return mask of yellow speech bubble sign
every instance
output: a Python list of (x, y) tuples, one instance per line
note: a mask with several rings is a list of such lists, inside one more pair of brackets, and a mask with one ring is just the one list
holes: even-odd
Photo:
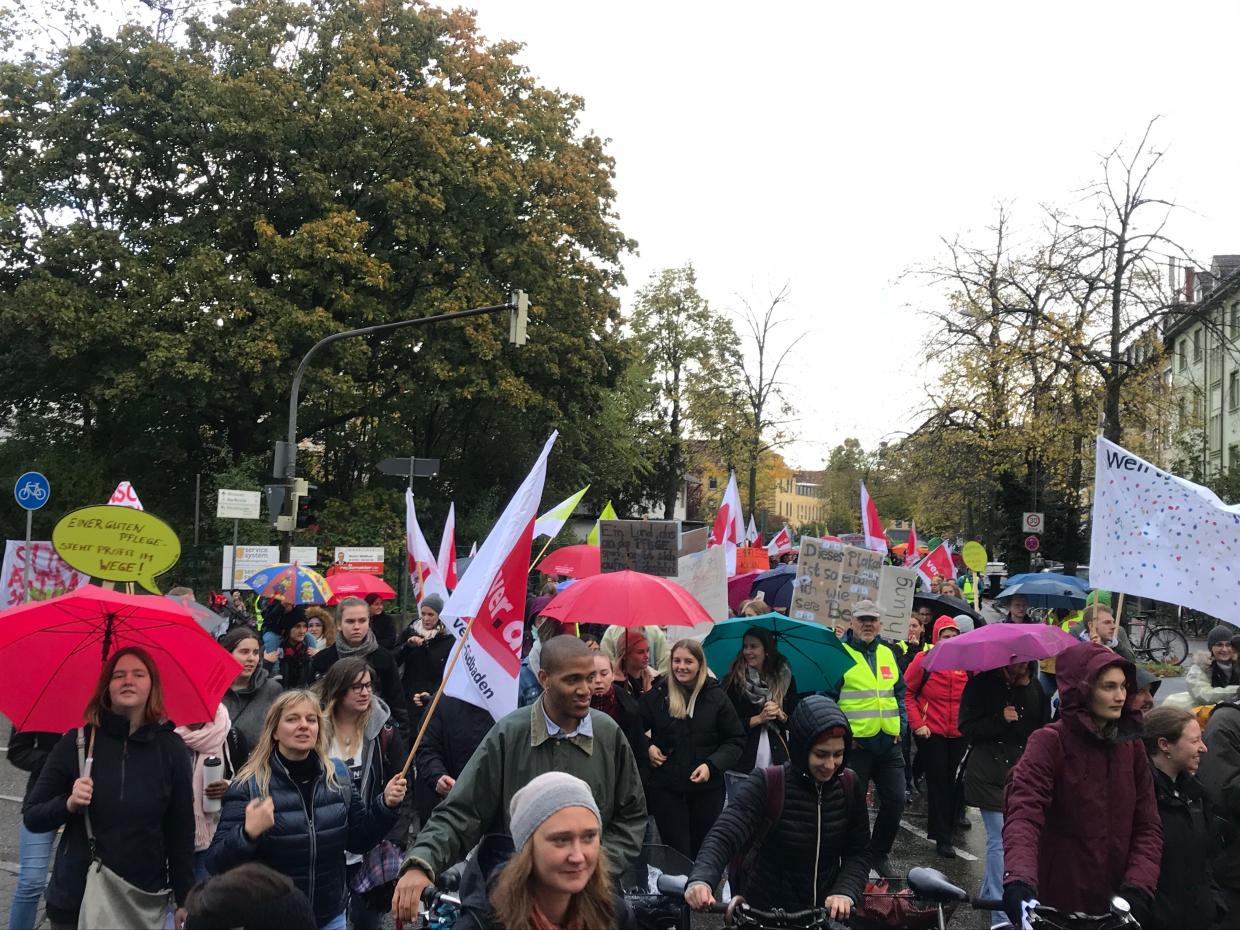
[(979, 573), (984, 572), (988, 561), (988, 555), (983, 545), (975, 541), (970, 541), (963, 546), (962, 553), (963, 562), (971, 571)]
[(62, 517), (53, 530), (52, 543), (60, 558), (79, 571), (96, 578), (117, 582), (136, 582), (149, 592), (160, 594), (154, 578), (171, 569), (179, 559), (181, 548), (177, 535), (170, 526), (150, 513), (120, 506), (96, 505), (75, 510)]

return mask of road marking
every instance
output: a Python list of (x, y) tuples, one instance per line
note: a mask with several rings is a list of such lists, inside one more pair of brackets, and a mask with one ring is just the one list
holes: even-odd
[(0, 800), (5, 801), (14, 802), (19, 804), (23, 802), (23, 798), (19, 797), (11, 796), (0, 794)]
[[(934, 843), (925, 832), (901, 819), (900, 826), (909, 832), (925, 840), (933, 845)], [(957, 856), (965, 860), (974, 862), (978, 861), (978, 857), (958, 847), (955, 847)]]
[(0, 871), (5, 871), (15, 875), (20, 874), (20, 863), (0, 860)]

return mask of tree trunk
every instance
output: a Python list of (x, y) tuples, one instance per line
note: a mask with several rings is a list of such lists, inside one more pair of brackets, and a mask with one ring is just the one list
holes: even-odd
[(677, 494), (683, 474), (680, 400), (680, 370), (678, 366), (672, 373), (673, 386), (671, 414), (669, 423), (670, 445), (667, 460), (666, 484), (664, 490), (664, 520), (675, 519), (675, 506)]

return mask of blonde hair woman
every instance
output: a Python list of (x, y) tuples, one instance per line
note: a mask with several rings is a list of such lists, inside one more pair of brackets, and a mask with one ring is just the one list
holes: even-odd
[(724, 806), (724, 773), (736, 763), (744, 749), (746, 737), (744, 728), (724, 689), (710, 676), (702, 648), (695, 640), (681, 639), (670, 650), (670, 675), (660, 678), (641, 698), (640, 706), (644, 728), (650, 732), (648, 755), (649, 766), (644, 779), (648, 807), (655, 818), (664, 842), (691, 858), (695, 858), (703, 839)]
[(268, 710), (258, 743), (226, 793), (219, 825), (207, 855), (207, 868), (216, 875), (244, 862), (257, 861), (287, 875), (311, 900), (319, 930), (345, 930), (345, 850), (364, 853), (380, 842), (396, 820), (398, 807), (406, 793), (405, 779), (396, 774), (370, 804), (354, 788), (346, 766), (328, 757), (328, 738), (317, 696), (308, 691), (296, 690), (283, 693)]

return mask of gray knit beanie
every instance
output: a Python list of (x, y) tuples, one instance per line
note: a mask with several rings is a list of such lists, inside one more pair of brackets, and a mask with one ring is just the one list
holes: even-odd
[(432, 593), (423, 598), (419, 606), (430, 608), (437, 614), (441, 614), (444, 606), (443, 598), (438, 593)]
[(1234, 628), (1228, 625), (1220, 623), (1211, 630), (1208, 635), (1207, 642), (1208, 648), (1226, 642), (1230, 643), (1230, 641), (1235, 632)]
[(558, 811), (571, 807), (582, 807), (594, 814), (601, 828), (601, 817), (590, 788), (584, 781), (568, 773), (553, 771), (536, 777), (514, 794), (509, 807), (511, 833), (515, 849), (521, 850), (541, 824)]

